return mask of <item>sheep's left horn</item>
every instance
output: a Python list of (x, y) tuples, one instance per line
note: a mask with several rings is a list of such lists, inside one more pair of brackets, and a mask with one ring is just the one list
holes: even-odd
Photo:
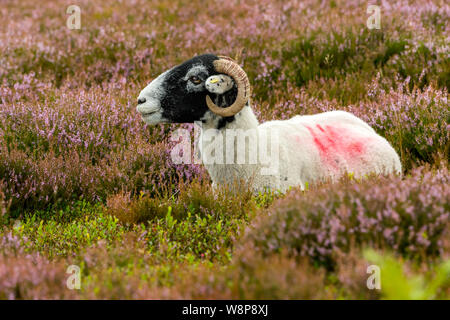
[(216, 71), (220, 73), (225, 74), (233, 78), (236, 83), (238, 91), (237, 96), (234, 102), (231, 106), (224, 108), (219, 107), (215, 104), (214, 104), (208, 94), (206, 97), (206, 102), (209, 109), (214, 113), (223, 117), (229, 117), (234, 115), (241, 111), (250, 98), (250, 93), (251, 93), (249, 80), (244, 70), (235, 62), (230, 58), (224, 57), (220, 57), (220, 59), (213, 62)]

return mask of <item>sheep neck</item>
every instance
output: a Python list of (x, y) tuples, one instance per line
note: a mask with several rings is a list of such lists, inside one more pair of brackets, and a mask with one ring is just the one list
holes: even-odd
[(202, 130), (214, 129), (225, 132), (228, 129), (240, 129), (245, 130), (252, 129), (256, 129), (259, 123), (253, 111), (249, 105), (246, 105), (243, 109), (230, 120), (221, 125), (220, 122), (223, 121), (223, 117), (216, 116), (211, 113), (203, 119), (202, 124)]
[[(200, 133), (201, 137), (200, 139), (199, 150), (202, 160), (206, 167), (213, 181), (213, 184), (229, 182), (236, 178), (239, 179), (252, 176), (254, 169), (244, 168), (246, 166), (231, 164), (222, 164), (226, 157), (226, 147), (229, 133), (232, 138), (234, 151), (234, 163), (238, 163), (236, 158), (238, 151), (238, 147), (234, 142), (237, 137), (242, 134), (248, 134), (252, 135), (256, 134), (259, 123), (254, 113), (248, 104), (242, 110), (223, 126), (218, 129), (218, 122), (223, 118), (210, 114), (210, 118), (203, 119)], [(220, 161), (216, 154), (212, 155), (205, 149), (205, 153), (203, 153), (204, 147), (208, 149), (217, 142), (216, 138), (223, 142), (223, 148), (224, 154)], [(211, 139), (211, 132), (213, 137)]]

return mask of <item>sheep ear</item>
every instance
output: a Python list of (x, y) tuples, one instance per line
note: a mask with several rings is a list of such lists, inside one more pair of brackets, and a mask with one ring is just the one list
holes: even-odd
[(214, 75), (209, 77), (205, 82), (205, 87), (209, 92), (217, 94), (222, 94), (232, 89), (235, 84), (234, 80), (230, 77), (230, 76), (222, 74), (218, 74), (220, 75)]

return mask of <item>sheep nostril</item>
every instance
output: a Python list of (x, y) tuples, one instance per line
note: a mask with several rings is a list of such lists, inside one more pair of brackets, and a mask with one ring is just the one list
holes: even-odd
[(138, 100), (138, 104), (141, 104), (146, 102), (146, 98), (139, 98)]

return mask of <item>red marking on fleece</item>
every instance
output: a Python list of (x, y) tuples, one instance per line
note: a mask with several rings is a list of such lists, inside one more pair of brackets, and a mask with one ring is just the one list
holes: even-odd
[[(320, 131), (325, 132), (325, 130), (318, 124), (317, 123), (317, 127)], [(308, 129), (309, 129), (309, 128), (308, 127)]]
[(336, 170), (339, 169), (339, 162), (342, 160), (348, 163), (355, 160), (365, 153), (365, 142), (361, 138), (355, 137), (354, 133), (345, 128), (326, 125), (324, 129), (320, 124), (316, 125), (316, 130), (309, 126), (304, 125), (309, 131), (318, 150), (322, 161), (329, 167)]

